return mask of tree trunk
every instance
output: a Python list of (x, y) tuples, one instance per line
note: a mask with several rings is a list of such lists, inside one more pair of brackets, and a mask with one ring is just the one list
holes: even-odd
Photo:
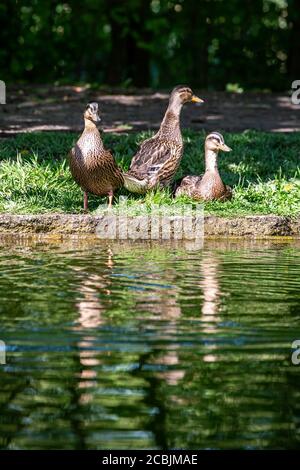
[(290, 47), (288, 57), (288, 75), (292, 81), (300, 78), (300, 0), (294, 0), (289, 3), (289, 20), (292, 24), (292, 27), (290, 41)]
[[(134, 86), (149, 86), (149, 63), (150, 59), (148, 50), (140, 45), (139, 41), (145, 43), (150, 42), (149, 34), (145, 27), (147, 16), (151, 13), (149, 0), (138, 2), (130, 10), (130, 5), (125, 5), (123, 0), (114, 0), (108, 13), (109, 20), (111, 28), (111, 48), (106, 80), (109, 85), (118, 85), (127, 79), (131, 79)], [(118, 16), (113, 13), (115, 8), (121, 12), (123, 7), (128, 22), (125, 30), (123, 25), (118, 20)]]

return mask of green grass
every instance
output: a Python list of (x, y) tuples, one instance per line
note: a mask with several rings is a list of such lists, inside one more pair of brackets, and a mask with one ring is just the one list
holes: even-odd
[[(300, 213), (300, 133), (280, 134), (247, 131), (240, 134), (224, 134), (226, 143), (233, 148), (233, 152), (220, 154), (219, 162), (220, 172), (225, 182), (235, 188), (233, 201), (205, 203), (205, 213), (229, 216), (248, 214), (263, 214), (296, 215)], [(82, 212), (82, 192), (72, 179), (66, 159), (68, 151), (76, 140), (78, 134), (62, 133), (42, 133), (22, 134), (14, 138), (0, 140), (0, 212), (25, 214), (30, 213), (61, 212), (77, 213)], [(184, 131), (185, 148), (184, 155), (176, 178), (189, 174), (201, 174), (203, 170), (203, 145), (205, 134), (191, 131)], [(119, 164), (123, 169), (127, 169), (138, 145), (150, 133), (140, 133), (127, 135), (103, 134), (105, 145), (112, 150)], [(185, 197), (174, 200), (168, 190), (158, 191), (142, 196), (131, 195), (122, 189), (117, 195), (115, 203), (118, 204), (118, 195), (123, 194), (129, 196), (129, 206), (137, 212), (143, 200), (143, 207), (150, 207), (152, 203), (161, 204), (180, 205), (193, 202)], [(106, 198), (90, 197), (90, 207), (92, 211), (105, 202)]]

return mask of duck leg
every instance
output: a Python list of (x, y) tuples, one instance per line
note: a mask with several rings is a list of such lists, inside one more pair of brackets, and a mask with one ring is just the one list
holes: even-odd
[(110, 190), (108, 193), (108, 209), (109, 211), (112, 207), (113, 197), (114, 195), (113, 190)]
[(88, 212), (88, 193), (86, 192), (84, 192), (84, 211), (87, 212)]

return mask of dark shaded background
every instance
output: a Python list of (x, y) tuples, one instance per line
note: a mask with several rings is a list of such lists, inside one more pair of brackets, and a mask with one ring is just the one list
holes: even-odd
[(180, 82), (187, 83), (194, 87), (221, 90), (254, 89), (278, 91), (290, 89), (291, 81), (300, 77), (300, 0), (77, 0), (64, 2), (55, 0), (7, 0), (0, 3), (0, 34), (1, 42), (0, 61), (1, 79), (10, 82), (22, 81), (32, 83), (63, 83), (86, 82), (97, 85), (149, 87), (157, 88), (168, 87)]

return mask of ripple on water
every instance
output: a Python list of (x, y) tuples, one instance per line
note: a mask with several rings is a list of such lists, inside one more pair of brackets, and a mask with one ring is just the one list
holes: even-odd
[(6, 342), (7, 363), (0, 366), (0, 447), (13, 449), (90, 448), (299, 448), (299, 368), (291, 363), (291, 342), (300, 338), (300, 249), (293, 245), (271, 246), (217, 245), (192, 252), (181, 246), (109, 246), (99, 243), (84, 245), (33, 245), (4, 247), (0, 252), (0, 287), (1, 339)]

